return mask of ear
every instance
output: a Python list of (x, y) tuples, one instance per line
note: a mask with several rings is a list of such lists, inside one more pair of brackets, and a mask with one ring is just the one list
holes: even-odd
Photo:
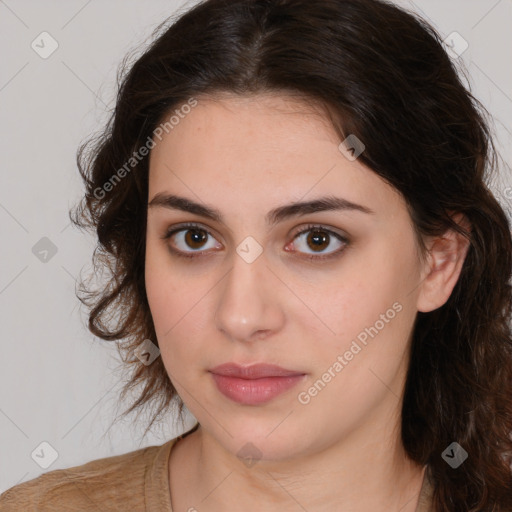
[[(427, 239), (428, 258), (423, 270), (421, 283), (417, 301), (417, 310), (423, 312), (430, 312), (444, 305), (449, 298), (458, 280), (469, 246), (469, 241), (453, 229), (449, 229), (442, 236)], [(452, 216), (453, 220), (469, 233), (471, 229), (470, 223), (462, 213)]]

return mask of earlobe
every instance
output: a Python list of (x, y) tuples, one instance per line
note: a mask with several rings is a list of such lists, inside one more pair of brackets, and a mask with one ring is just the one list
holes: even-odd
[[(444, 305), (449, 298), (459, 278), (469, 247), (469, 240), (453, 229), (449, 229), (442, 235), (430, 240), (427, 248), (429, 249), (428, 256), (424, 271), (417, 302), (417, 309), (421, 312), (430, 312)], [(470, 223), (464, 215), (460, 213), (452, 217), (468, 234), (471, 229)]]

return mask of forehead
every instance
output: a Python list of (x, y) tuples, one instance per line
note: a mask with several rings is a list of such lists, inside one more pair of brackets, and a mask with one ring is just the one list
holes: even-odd
[(404, 204), (397, 192), (358, 160), (350, 161), (339, 150), (340, 139), (324, 112), (318, 105), (291, 97), (271, 95), (242, 96), (225, 95), (215, 98), (197, 98), (197, 105), (181, 115), (178, 122), (156, 142), (150, 156), (149, 200), (158, 192), (170, 192), (216, 204), (227, 212), (231, 206), (233, 214), (243, 206), (260, 209), (264, 206), (281, 205), (285, 201), (307, 200), (326, 194), (340, 196), (349, 201), (367, 205), (374, 210), (384, 209), (389, 214), (395, 208), (403, 208)]

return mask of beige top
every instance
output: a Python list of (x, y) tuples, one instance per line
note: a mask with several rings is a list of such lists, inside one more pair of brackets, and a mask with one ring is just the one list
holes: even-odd
[[(172, 447), (182, 435), (159, 446), (151, 446), (124, 454), (95, 460), (79, 466), (51, 471), (36, 478), (12, 487), (0, 495), (0, 512), (78, 512), (93, 511), (168, 512), (172, 512), (169, 482), (169, 459)], [(418, 505), (415, 512), (431, 512), (431, 487), (425, 475)]]

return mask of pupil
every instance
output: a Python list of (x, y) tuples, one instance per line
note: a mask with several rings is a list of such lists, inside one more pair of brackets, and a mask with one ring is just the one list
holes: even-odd
[(311, 248), (315, 250), (319, 249), (321, 249), (324, 247), (320, 247), (322, 243), (325, 244), (328, 240), (328, 236), (324, 231), (316, 230), (317, 231), (312, 231), (309, 237), (308, 238), (308, 242), (313, 240), (314, 247)]
[(195, 229), (196, 230), (189, 230), (186, 234), (186, 241), (188, 245), (194, 248), (198, 248), (196, 246), (197, 243), (200, 247), (202, 241), (204, 241), (206, 237), (206, 233), (204, 231)]

